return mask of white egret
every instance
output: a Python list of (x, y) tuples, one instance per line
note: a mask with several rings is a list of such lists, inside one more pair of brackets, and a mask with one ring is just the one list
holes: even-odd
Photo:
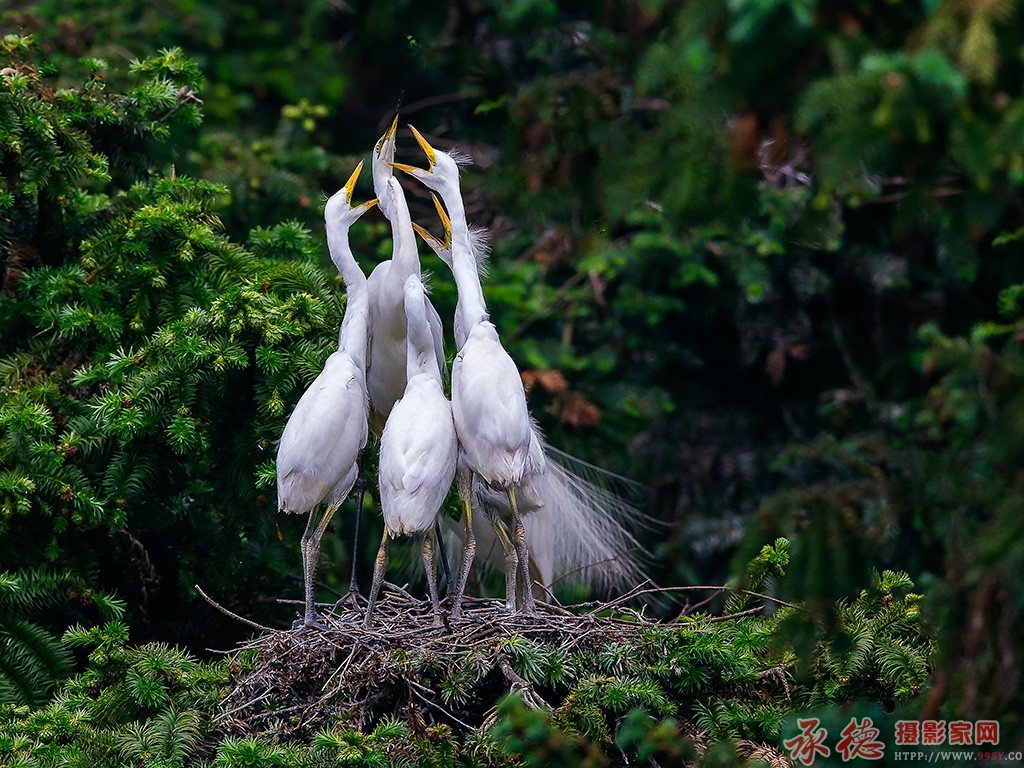
[[(313, 600), (314, 584), (321, 539), (336, 509), (347, 496), (357, 480), (357, 457), (366, 443), (368, 431), (368, 411), (366, 387), (366, 357), (369, 329), (369, 309), (366, 279), (355, 260), (348, 241), (348, 228), (378, 201), (372, 200), (357, 206), (351, 204), (352, 193), (362, 167), (361, 162), (343, 188), (328, 200), (325, 207), (325, 220), (328, 244), (332, 259), (341, 273), (346, 286), (347, 306), (339, 334), (339, 348), (327, 360), (322, 371), (301, 397), (291, 414), (281, 436), (277, 456), (278, 509), (291, 513), (309, 513), (309, 520), (301, 541), (304, 575), (305, 601), (304, 621), (308, 626), (317, 623)], [(318, 521), (318, 509), (322, 503), (325, 509)]]
[(451, 404), (443, 392), (441, 370), (434, 355), (433, 340), (427, 316), (424, 287), (420, 277), (413, 275), (406, 279), (403, 293), (408, 326), (408, 381), (403, 395), (392, 408), (381, 437), (379, 468), (380, 498), (385, 527), (374, 570), (365, 624), (369, 625), (387, 563), (388, 540), (393, 536), (426, 533), (421, 550), (436, 624), (441, 618), (434, 560), (436, 540), (433, 528), (439, 511), (455, 476), (458, 447)]
[[(451, 230), (451, 265), (458, 290), (455, 326), (458, 351), (452, 367), (451, 387), (453, 415), (461, 449), (460, 460), (465, 468), (508, 497), (512, 535), (506, 550), (506, 598), (509, 610), (533, 611), (528, 549), (522, 518), (516, 502), (516, 491), (526, 472), (542, 472), (545, 459), (542, 451), (530, 451), (533, 432), (522, 381), (517, 367), (500, 342), (496, 327), (489, 321), (468, 227), (458, 226)], [(413, 127), (413, 133), (430, 162), (427, 171), (402, 164), (391, 165), (412, 175), (441, 196), (451, 218), (466, 222), (455, 159), (447, 154), (438, 155)], [(453, 602), (453, 616), (457, 616), (475, 543), (469, 502), (470, 484), (464, 475), (459, 484), (467, 520), (466, 554)], [(503, 538), (499, 520), (495, 532)]]
[[(516, 501), (520, 513), (527, 514), (526, 537), (539, 581), (549, 587), (556, 576), (581, 580), (599, 588), (634, 585), (645, 578), (640, 563), (643, 551), (632, 532), (644, 525), (644, 516), (626, 501), (602, 487), (614, 476), (547, 445), (536, 423), (531, 421), (531, 437), (526, 470), (517, 488)], [(468, 226), (459, 189), (459, 165), (468, 158), (459, 154), (437, 153), (413, 127), (413, 133), (428, 159), (428, 170), (396, 164), (442, 196), (447, 214), (435, 195), (434, 199), (446, 236), (443, 243), (416, 224), (414, 228), (434, 251), (454, 271), (453, 254), (468, 247), (473, 258), (462, 258), (462, 262), (484, 264), (487, 237)], [(477, 477), (472, 483), (473, 498), (491, 517), (511, 515), (512, 510), (508, 495)], [(459, 347), (467, 336), (460, 311), (456, 310), (455, 335)], [(486, 558), (495, 552), (492, 541), (481, 541), (480, 553)], [(476, 528), (485, 538), (488, 532), (483, 528)], [(476, 542), (467, 542), (468, 551)], [(501, 529), (494, 530), (500, 540)], [(459, 289), (460, 304), (464, 295)], [(589, 474), (594, 481), (582, 477)]]
[[(392, 258), (377, 264), (368, 279), (370, 326), (370, 340), (367, 358), (367, 385), (370, 407), (370, 429), (379, 436), (391, 410), (404, 391), (407, 379), (407, 325), (403, 293), (404, 283), (409, 276), (421, 274), (416, 242), (404, 193), (389, 164), (394, 158), (398, 115), (375, 145), (371, 160), (372, 179), (380, 210), (392, 226)], [(363, 493), (367, 485), (363, 467), (360, 461), (356, 487), (358, 491), (350, 585), (350, 595), (357, 592), (357, 564)], [(441, 321), (435, 309), (424, 295), (425, 308), (432, 338), (433, 348), (440, 370), (444, 371), (444, 353)]]
[[(404, 304), (404, 285), (409, 276), (421, 276), (419, 256), (405, 195), (389, 164), (394, 159), (397, 117), (375, 146), (372, 159), (372, 172), (375, 192), (382, 213), (391, 225), (393, 241), (392, 258), (377, 265), (368, 278), (370, 300), (371, 336), (367, 382), (372, 411), (371, 425), (379, 435), (394, 404), (403, 395), (407, 380), (407, 322)], [(445, 368), (441, 319), (435, 309), (424, 294), (424, 303), (432, 341), (432, 349), (442, 373)]]

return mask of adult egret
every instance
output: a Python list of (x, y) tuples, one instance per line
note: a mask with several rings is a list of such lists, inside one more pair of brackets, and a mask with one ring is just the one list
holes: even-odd
[[(640, 563), (643, 550), (632, 533), (644, 524), (644, 516), (627, 502), (603, 487), (612, 475), (547, 445), (536, 423), (531, 421), (531, 436), (527, 467), (519, 484), (516, 499), (520, 513), (527, 514), (526, 536), (539, 581), (547, 587), (557, 578), (571, 577), (599, 588), (634, 585), (645, 578)], [(413, 226), (436, 254), (454, 271), (454, 254), (468, 249), (473, 258), (463, 257), (462, 262), (484, 264), (487, 244), (483, 233), (468, 226), (459, 189), (459, 165), (468, 159), (461, 155), (436, 152), (414, 127), (412, 131), (428, 159), (428, 170), (395, 164), (441, 195), (448, 212), (434, 195), (434, 202), (446, 234), (443, 243), (418, 225)], [(511, 515), (512, 509), (507, 495), (477, 477), (472, 481), (472, 497), (490, 518)], [(461, 346), (467, 335), (459, 309), (455, 318), (456, 346)], [(481, 541), (480, 553), (486, 558), (495, 551), (492, 542)], [(483, 528), (477, 529), (485, 538), (489, 533)], [(459, 302), (464, 298), (460, 287)], [(500, 540), (501, 530), (494, 530)]]
[(365, 625), (369, 626), (386, 566), (388, 542), (391, 537), (425, 532), (422, 555), (436, 624), (441, 618), (434, 560), (436, 541), (433, 528), (439, 511), (455, 476), (458, 447), (451, 404), (443, 392), (441, 370), (434, 355), (432, 334), (427, 318), (424, 287), (420, 277), (413, 275), (406, 279), (403, 294), (408, 326), (408, 381), (403, 395), (392, 408), (381, 437), (379, 468), (380, 498), (385, 527), (374, 570)]
[[(451, 264), (457, 288), (455, 327), (458, 351), (453, 363), (451, 381), (453, 415), (464, 467), (506, 496), (510, 510), (511, 536), (506, 549), (506, 599), (509, 610), (533, 611), (528, 548), (522, 518), (516, 502), (516, 491), (526, 472), (542, 471), (545, 459), (542, 451), (530, 451), (533, 432), (522, 381), (515, 363), (502, 346), (495, 326), (489, 321), (468, 227), (451, 227)], [(427, 171), (403, 164), (391, 164), (411, 175), (442, 196), (450, 218), (465, 222), (456, 159), (444, 153), (437, 154), (413, 127), (412, 132), (429, 159)], [(453, 600), (453, 616), (458, 615), (474, 542), (469, 493), (472, 489), (464, 473), (459, 482), (466, 517), (467, 553)], [(499, 520), (495, 531), (503, 538)]]
[[(360, 163), (344, 186), (327, 201), (325, 208), (325, 224), (330, 255), (345, 281), (348, 302), (339, 334), (339, 348), (327, 360), (322, 371), (300, 398), (290, 416), (280, 439), (277, 456), (277, 478), (279, 509), (291, 513), (309, 513), (309, 520), (301, 541), (304, 573), (305, 601), (304, 621), (309, 626), (318, 622), (312, 597), (321, 539), (335, 511), (352, 489), (357, 477), (357, 459), (367, 440), (368, 414), (366, 387), (366, 359), (369, 317), (367, 282), (352, 253), (348, 239), (348, 228), (378, 201), (372, 200), (357, 206), (351, 204), (352, 193), (362, 167)], [(320, 504), (326, 505), (323, 514), (317, 519)]]

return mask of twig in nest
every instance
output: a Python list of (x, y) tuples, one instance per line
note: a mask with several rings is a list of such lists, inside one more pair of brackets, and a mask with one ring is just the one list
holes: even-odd
[(270, 633), (277, 631), (253, 621), (239, 615), (222, 606), (211, 598), (196, 584), (194, 587), (203, 599), (219, 611), (225, 615), (251, 627)]

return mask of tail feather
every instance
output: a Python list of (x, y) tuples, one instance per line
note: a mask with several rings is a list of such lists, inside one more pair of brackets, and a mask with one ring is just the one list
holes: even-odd
[(642, 529), (651, 525), (651, 520), (614, 489), (628, 485), (629, 481), (569, 455), (546, 444), (544, 450), (547, 461), (542, 492), (545, 505), (542, 511), (550, 512), (554, 543), (554, 584), (562, 581), (579, 582), (605, 593), (631, 588), (646, 580), (645, 565), (650, 557), (637, 538)]
[[(609, 594), (628, 590), (647, 580), (645, 568), (650, 559), (637, 537), (641, 530), (653, 527), (653, 521), (628, 501), (638, 491), (636, 483), (546, 445), (538, 428), (536, 433), (546, 459), (544, 471), (531, 481), (528, 494), (520, 500), (519, 509), (527, 514), (523, 520), (536, 578), (549, 588), (569, 583), (586, 585), (598, 593)], [(504, 566), (504, 555), (483, 514), (473, 518), (477, 539), (477, 565), (487, 570), (501, 570)], [(510, 511), (504, 495), (477, 481), (474, 485), (474, 507), (505, 518)], [(445, 520), (447, 529), (459, 539), (455, 548), (460, 550), (463, 536), (462, 526)]]

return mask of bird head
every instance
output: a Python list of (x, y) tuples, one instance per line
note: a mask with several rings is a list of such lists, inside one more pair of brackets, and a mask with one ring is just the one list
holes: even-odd
[(350, 225), (376, 204), (378, 200), (374, 199), (356, 206), (352, 206), (352, 195), (363, 165), (361, 161), (342, 188), (329, 198), (325, 206), (325, 219), (329, 221), (336, 221), (344, 225)]
[(381, 204), (382, 211), (389, 219), (390, 207), (387, 203), (387, 190), (388, 180), (393, 177), (393, 169), (391, 164), (395, 156), (398, 116), (397, 114), (387, 130), (376, 143), (372, 155), (372, 168), (374, 192)]
[(390, 166), (406, 172), (432, 190), (442, 195), (453, 192), (458, 194), (459, 188), (459, 164), (456, 157), (446, 152), (439, 152), (432, 147), (414, 126), (408, 126), (426, 156), (428, 167), (423, 169), (405, 164), (390, 162)]
[(448, 267), (452, 268), (451, 251), (451, 227), (449, 218), (436, 194), (431, 194), (446, 236), (442, 242), (425, 229), (416, 223), (412, 224), (413, 228), (424, 241)]

